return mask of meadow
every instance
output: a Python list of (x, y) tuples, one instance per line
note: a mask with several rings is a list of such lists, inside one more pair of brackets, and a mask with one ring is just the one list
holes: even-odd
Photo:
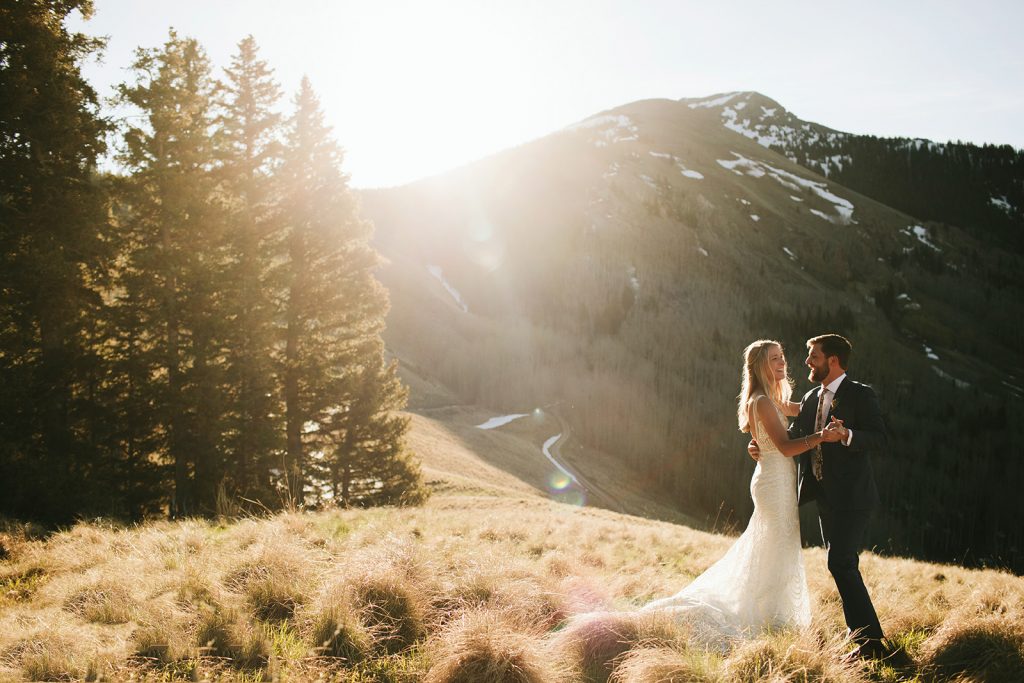
[(844, 663), (842, 610), (819, 547), (804, 550), (815, 615), (806, 632), (768, 632), (721, 655), (693, 645), (685, 626), (635, 610), (650, 599), (673, 593), (717, 559), (732, 541), (731, 537), (600, 509), (559, 504), (539, 497), (455, 485), (439, 489), (423, 507), (285, 513), (259, 518), (157, 522), (127, 527), (91, 520), (47, 537), (24, 525), (6, 524), (0, 566), (0, 680), (429, 681), (614, 681), (1006, 681), (1024, 679), (1024, 579), (1001, 571), (972, 569), (864, 554), (861, 566), (885, 630), (902, 651), (888, 662)]

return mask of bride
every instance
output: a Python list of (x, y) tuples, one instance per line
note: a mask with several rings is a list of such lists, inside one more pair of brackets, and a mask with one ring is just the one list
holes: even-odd
[(810, 604), (801, 553), (797, 499), (797, 469), (794, 457), (826, 441), (839, 441), (839, 425), (831, 425), (807, 437), (791, 440), (787, 435), (786, 418), (798, 415), (800, 404), (790, 401), (792, 386), (781, 344), (771, 340), (757, 340), (745, 349), (741, 391), (738, 400), (738, 420), (740, 432), (750, 432), (760, 446), (761, 454), (749, 486), (755, 508), (746, 529), (723, 557), (677, 594), (646, 604), (643, 611), (664, 610), (693, 627), (695, 639), (707, 646), (724, 651), (737, 639), (757, 636), (762, 629), (782, 627), (805, 627), (810, 622)]

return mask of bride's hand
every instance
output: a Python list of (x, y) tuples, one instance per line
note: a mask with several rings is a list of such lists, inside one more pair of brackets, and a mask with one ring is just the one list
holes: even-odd
[(760, 450), (757, 444), (756, 440), (751, 440), (748, 445), (748, 452), (751, 458), (758, 462), (760, 456)]
[(821, 432), (823, 442), (840, 442), (844, 436), (846, 431), (842, 421), (838, 420), (833, 416), (829, 424)]

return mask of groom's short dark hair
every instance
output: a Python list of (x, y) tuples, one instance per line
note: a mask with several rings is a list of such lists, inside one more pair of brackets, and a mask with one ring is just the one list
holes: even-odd
[(815, 344), (819, 345), (822, 352), (826, 357), (831, 356), (836, 356), (840, 366), (843, 370), (847, 370), (849, 357), (852, 350), (852, 344), (845, 338), (836, 334), (826, 334), (811, 338), (806, 343), (808, 347)]

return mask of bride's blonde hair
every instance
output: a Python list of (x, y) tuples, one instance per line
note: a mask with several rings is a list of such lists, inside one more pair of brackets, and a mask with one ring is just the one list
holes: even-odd
[(793, 381), (788, 375), (783, 381), (777, 381), (769, 365), (770, 347), (777, 346), (782, 350), (782, 344), (774, 340), (762, 339), (753, 342), (745, 348), (741, 388), (739, 396), (737, 414), (740, 432), (750, 432), (749, 415), (749, 404), (752, 397), (759, 393), (767, 395), (777, 406), (790, 399), (793, 389)]

